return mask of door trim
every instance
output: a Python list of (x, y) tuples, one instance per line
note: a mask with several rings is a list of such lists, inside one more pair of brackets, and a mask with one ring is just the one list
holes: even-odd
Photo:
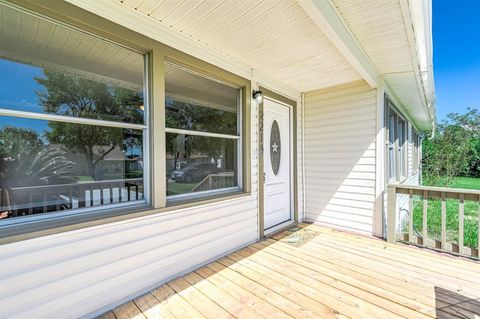
[[(291, 200), (292, 211), (290, 223), (295, 225), (298, 221), (298, 201), (297, 168), (297, 102), (272, 91), (259, 85), (259, 90), (263, 92), (264, 97), (287, 106), (291, 109), (290, 126), (291, 130), (290, 139), (291, 146), (290, 148), (291, 152), (290, 156), (291, 164), (291, 190), (292, 202)], [(265, 239), (264, 218), (264, 184), (263, 180), (264, 168), (264, 154), (263, 127), (264, 104), (263, 102), (258, 105), (258, 131), (257, 131), (259, 143), (258, 170), (258, 193), (259, 203), (258, 218), (259, 240)], [(288, 221), (280, 225), (284, 226), (288, 223)]]

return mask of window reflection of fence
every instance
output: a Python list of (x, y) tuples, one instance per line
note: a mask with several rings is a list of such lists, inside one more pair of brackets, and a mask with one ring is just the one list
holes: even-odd
[(216, 174), (210, 174), (199, 183), (192, 191), (195, 192), (200, 191), (204, 191), (218, 189), (231, 187), (235, 186), (234, 180), (234, 176), (233, 172), (223, 172)]
[(133, 201), (144, 199), (143, 182), (143, 178), (137, 178), (133, 179), (125, 179), (53, 185), (47, 185), (24, 187), (2, 188), (0, 191), (0, 212), (8, 212), (7, 217), (14, 217), (65, 210)]

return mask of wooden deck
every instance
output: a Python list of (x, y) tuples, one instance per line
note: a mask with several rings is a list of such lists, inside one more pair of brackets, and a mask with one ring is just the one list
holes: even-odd
[(147, 294), (120, 306), (105, 314), (104, 318), (304, 318), (480, 318), (480, 263), (398, 244), (389, 244), (381, 240), (346, 233), (312, 225), (301, 225), (301, 229), (286, 231), (279, 235), (231, 254), (191, 273), (161, 286)]

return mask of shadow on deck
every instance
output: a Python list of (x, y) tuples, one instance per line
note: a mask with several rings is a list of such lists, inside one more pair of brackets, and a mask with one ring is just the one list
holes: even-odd
[(480, 263), (457, 258), (399, 244), (393, 245), (372, 237), (359, 236), (313, 225), (302, 225), (298, 228), (286, 231), (274, 237), (249, 246), (161, 286), (104, 314), (104, 318), (328, 318), (480, 318)]

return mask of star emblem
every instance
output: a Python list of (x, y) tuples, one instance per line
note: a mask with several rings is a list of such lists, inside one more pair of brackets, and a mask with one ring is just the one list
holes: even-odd
[(273, 143), (272, 148), (273, 152), (278, 152), (278, 146), (276, 142), (274, 142), (274, 145)]

